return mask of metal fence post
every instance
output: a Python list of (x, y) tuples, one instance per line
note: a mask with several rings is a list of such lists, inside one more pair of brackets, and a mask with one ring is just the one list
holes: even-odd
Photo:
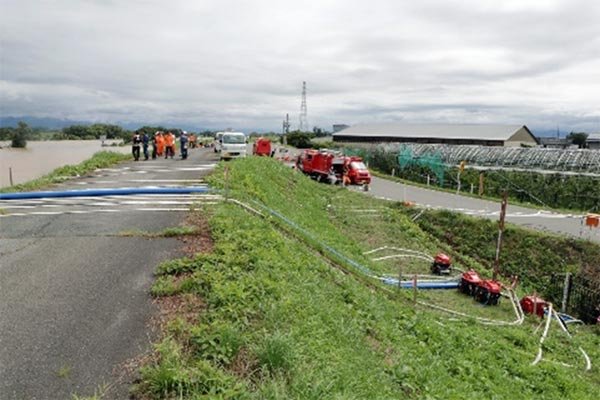
[(567, 272), (565, 276), (565, 278), (563, 288), (563, 294), (561, 306), (561, 313), (566, 313), (567, 308), (569, 300), (571, 289), (572, 280), (571, 273)]

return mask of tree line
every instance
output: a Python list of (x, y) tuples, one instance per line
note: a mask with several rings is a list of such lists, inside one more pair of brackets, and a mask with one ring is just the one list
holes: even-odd
[[(27, 140), (97, 140), (104, 138), (111, 140), (121, 140), (125, 143), (130, 143), (134, 131), (126, 129), (118, 125), (110, 124), (72, 125), (59, 130), (49, 130), (42, 128), (31, 128), (26, 123), (21, 121), (16, 127), (4, 127), (0, 128), (0, 140), (5, 141), (11, 141), (11, 147), (26, 147)], [(170, 131), (179, 136), (183, 131), (179, 128), (166, 128), (163, 126), (143, 126), (135, 130), (152, 136), (157, 131)], [(196, 134), (199, 136), (214, 136), (214, 131), (206, 130)]]

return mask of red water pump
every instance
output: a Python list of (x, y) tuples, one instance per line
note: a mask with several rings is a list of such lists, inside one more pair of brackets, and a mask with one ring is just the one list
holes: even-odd
[(545, 312), (546, 306), (547, 308), (549, 304), (545, 300), (536, 296), (530, 295), (522, 298), (520, 302), (523, 312), (529, 314), (535, 314), (539, 316), (539, 317), (543, 317)]
[(462, 274), (460, 282), (458, 287), (460, 291), (470, 296), (473, 296), (477, 287), (481, 283), (481, 279), (478, 273), (471, 269)]
[(482, 280), (476, 288), (474, 296), (476, 300), (484, 304), (491, 305), (497, 305), (499, 301), (501, 294), (501, 290), (502, 288), (500, 283), (496, 281), (492, 280)]
[(449, 256), (443, 253), (438, 253), (435, 257), (433, 263), (431, 267), (431, 273), (438, 275), (449, 275), (452, 269), (451, 260)]
[(477, 272), (471, 269), (463, 273), (458, 287), (460, 291), (470, 296), (472, 296), (478, 301), (484, 304), (491, 305), (497, 305), (500, 299), (502, 287), (500, 283), (494, 280), (488, 280), (482, 279)]

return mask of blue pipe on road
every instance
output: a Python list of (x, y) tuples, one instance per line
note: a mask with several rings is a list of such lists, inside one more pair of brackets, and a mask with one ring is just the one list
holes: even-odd
[(155, 194), (179, 194), (206, 193), (212, 190), (206, 186), (191, 186), (189, 187), (141, 187), (119, 188), (111, 188), (89, 189), (77, 190), (55, 191), (24, 192), (8, 193), (0, 193), (0, 200), (16, 200), (29, 199), (46, 198), (100, 196), (119, 196), (132, 195)]

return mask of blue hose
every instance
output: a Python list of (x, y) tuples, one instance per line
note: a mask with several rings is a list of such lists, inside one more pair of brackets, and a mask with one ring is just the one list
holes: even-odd
[[(459, 283), (456, 281), (417, 281), (417, 288), (422, 289), (454, 289), (458, 288)], [(380, 278), (382, 282), (389, 285), (398, 286), (398, 279), (390, 278)], [(400, 281), (400, 287), (406, 289), (413, 288), (413, 281)]]
[(8, 193), (0, 193), (0, 200), (14, 200), (30, 199), (47, 198), (78, 197), (113, 196), (137, 195), (150, 194), (177, 194), (206, 193), (212, 190), (205, 186), (191, 186), (189, 187), (142, 187), (120, 188), (89, 189), (77, 190), (55, 191), (24, 192)]

